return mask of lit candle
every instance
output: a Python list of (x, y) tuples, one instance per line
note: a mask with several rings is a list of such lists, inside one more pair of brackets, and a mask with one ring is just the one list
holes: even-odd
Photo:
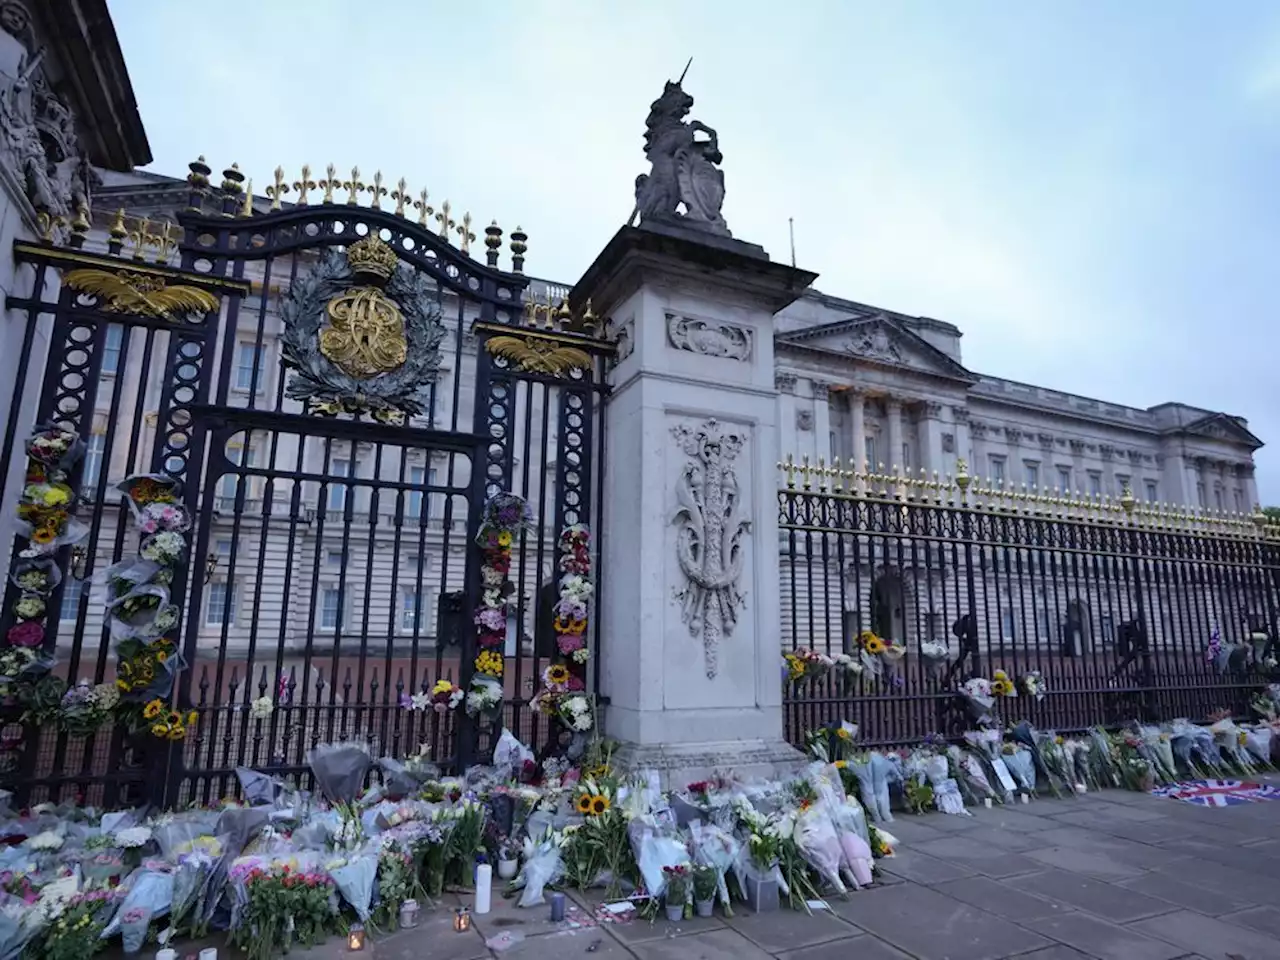
[(488, 863), (482, 863), (477, 866), (476, 873), (475, 904), (474, 912), (479, 915), (490, 913), (491, 905), (492, 868)]
[(454, 919), (454, 929), (458, 932), (464, 932), (470, 929), (471, 925), (471, 915), (466, 907), (462, 907), (456, 911)]
[(565, 894), (557, 892), (552, 894), (550, 904), (550, 920), (553, 922), (559, 922), (565, 920)]
[(355, 923), (350, 926), (347, 941), (349, 950), (354, 952), (363, 951), (365, 944), (365, 930), (362, 924)]

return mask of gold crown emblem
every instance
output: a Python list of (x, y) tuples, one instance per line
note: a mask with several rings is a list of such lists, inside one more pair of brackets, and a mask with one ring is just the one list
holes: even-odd
[(390, 278), (396, 267), (398, 258), (392, 248), (376, 236), (371, 235), (349, 246), (347, 253), (348, 263), (354, 273), (368, 275), (385, 280)]

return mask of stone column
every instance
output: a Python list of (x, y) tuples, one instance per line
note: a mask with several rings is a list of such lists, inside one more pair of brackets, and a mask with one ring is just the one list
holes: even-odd
[(865, 411), (866, 397), (862, 389), (858, 387), (851, 387), (847, 392), (851, 412), (852, 432), (852, 461), (854, 472), (863, 473), (867, 472), (873, 467), (867, 465), (866, 456), (866, 442)]
[(970, 475), (982, 481), (981, 485), (985, 486), (991, 475), (990, 464), (988, 458), (987, 438), (988, 426), (984, 421), (970, 421), (970, 430), (972, 439), (973, 459), (970, 465)]
[(1102, 461), (1103, 471), (1103, 495), (1114, 499), (1120, 496), (1120, 491), (1116, 488), (1114, 459), (1116, 451), (1111, 444), (1099, 444), (1099, 454)]
[(942, 468), (945, 473), (956, 474), (956, 461), (962, 457), (966, 462), (971, 475), (975, 475), (976, 467), (972, 453), (971, 444), (969, 412), (966, 407), (952, 405), (951, 410), (952, 422), (954, 430), (953, 439), (954, 450), (947, 458)]
[(831, 383), (822, 380), (810, 379), (812, 399), (812, 421), (815, 449), (815, 462), (819, 458), (829, 466), (833, 458), (830, 439), (831, 429), (829, 399)]
[(890, 394), (886, 399), (886, 407), (888, 442), (889, 449), (888, 454), (884, 459), (887, 472), (892, 474), (895, 467), (902, 468), (903, 435), (902, 426), (902, 398)]
[(941, 422), (942, 405), (931, 401), (924, 401), (921, 407), (917, 431), (920, 447), (920, 465), (928, 474), (944, 472), (942, 442), (943, 426)]
[(775, 373), (774, 381), (778, 396), (778, 417), (780, 441), (780, 453), (782, 460), (791, 455), (797, 462), (805, 452), (802, 448), (802, 440), (798, 427), (798, 413), (796, 407), (795, 392), (798, 377), (794, 374), (780, 371)]
[(780, 670), (778, 522), (776, 505), (778, 434), (773, 342), (774, 314), (795, 300), (816, 275), (771, 261), (758, 247), (686, 228), (662, 226), (651, 229), (624, 227), (616, 234), (575, 287), (570, 298), (575, 306), (590, 299), (595, 310), (633, 333), (634, 350), (609, 373), (614, 393), (606, 410), (604, 513), (614, 534), (602, 530), (603, 567), (611, 579), (597, 611), (602, 627), (600, 695), (609, 698), (603, 721), (608, 735), (620, 741), (619, 765), (657, 770), (664, 786), (687, 783), (723, 768), (750, 775), (771, 775), (794, 766), (801, 757), (783, 740)]

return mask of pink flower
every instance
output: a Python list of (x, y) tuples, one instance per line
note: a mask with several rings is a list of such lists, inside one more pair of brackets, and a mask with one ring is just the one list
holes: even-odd
[(505, 631), (506, 625), (506, 619), (504, 614), (499, 610), (491, 608), (486, 608), (477, 613), (476, 620), (477, 625), (494, 632), (501, 631)]
[(8, 641), (12, 646), (33, 648), (40, 646), (44, 639), (44, 630), (43, 625), (35, 621), (26, 621), (12, 627), (7, 634)]
[(585, 645), (585, 639), (583, 635), (577, 634), (562, 634), (557, 637), (557, 641), (558, 647), (561, 653), (566, 655), (584, 647)]

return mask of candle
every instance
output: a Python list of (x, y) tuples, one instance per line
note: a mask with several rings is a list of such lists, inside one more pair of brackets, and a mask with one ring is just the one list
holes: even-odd
[(199, 960), (217, 960), (217, 949), (213, 947), (202, 949), (199, 954)]
[(492, 867), (487, 863), (482, 863), (477, 866), (476, 873), (475, 902), (474, 912), (479, 915), (490, 913), (491, 903)]
[(1021, 796), (1021, 803), (1025, 804), (1029, 804), (1030, 798), (1028, 793), (1022, 793)]
[(413, 928), (417, 926), (418, 922), (419, 905), (415, 899), (407, 899), (400, 905), (399, 916), (400, 928)]
[(155, 960), (176, 960), (176, 950), (167, 947), (156, 951)]
[(355, 923), (350, 926), (348, 933), (348, 949), (351, 951), (363, 951), (365, 944), (365, 930), (362, 924)]
[(984, 805), (987, 809), (991, 809), (993, 804), (992, 802), (992, 798), (988, 797), (984, 799)]
[(565, 894), (557, 892), (552, 894), (551, 899), (550, 921), (554, 922), (564, 921), (565, 916)]

